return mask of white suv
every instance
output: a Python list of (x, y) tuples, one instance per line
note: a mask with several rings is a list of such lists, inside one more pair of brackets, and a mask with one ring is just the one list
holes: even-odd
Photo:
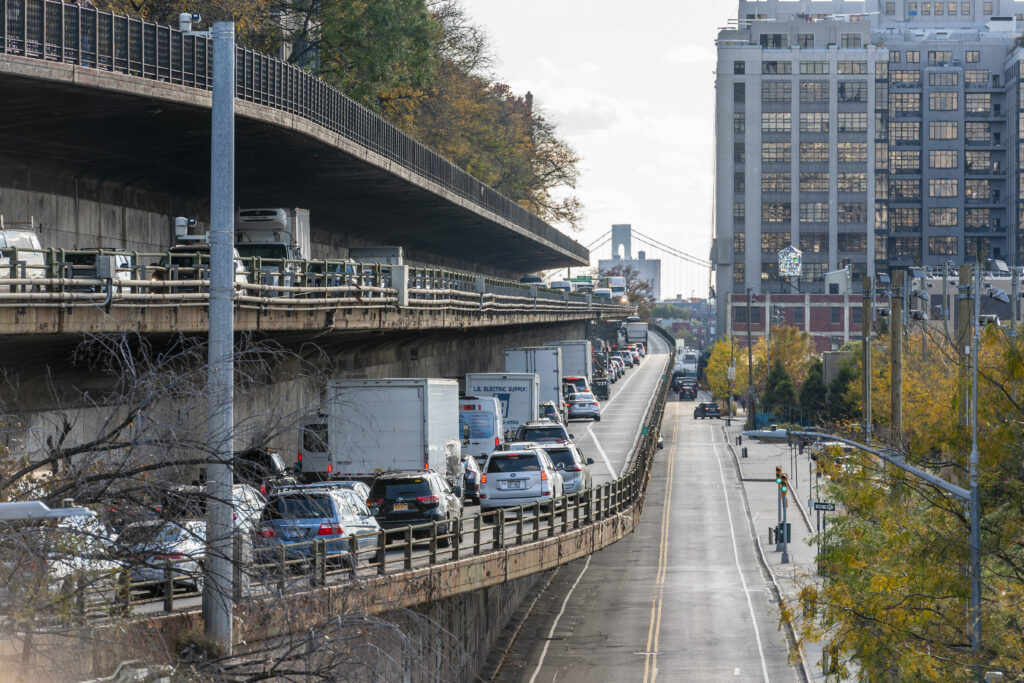
[(544, 449), (536, 447), (503, 451), (497, 451), (489, 455), (482, 476), (479, 498), (481, 510), (485, 511), (501, 507), (511, 507), (532, 504), (536, 502), (547, 503), (563, 495), (563, 478)]

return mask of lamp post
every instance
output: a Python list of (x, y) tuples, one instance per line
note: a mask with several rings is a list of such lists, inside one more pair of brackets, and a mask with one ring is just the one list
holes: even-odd
[(971, 448), (969, 460), (970, 524), (970, 561), (971, 587), (969, 609), (969, 628), (972, 654), (977, 655), (980, 650), (981, 637), (980, 594), (980, 512), (980, 497), (978, 477), (979, 459), (977, 440), (978, 400), (978, 368), (980, 299), (981, 279), (981, 268), (974, 266), (973, 332), (971, 352), (972, 367), (971, 432)]
[(751, 303), (753, 288), (747, 288), (747, 303), (746, 308), (747, 332), (748, 354), (748, 395), (747, 407), (748, 417), (748, 428), (753, 430), (756, 426), (753, 402), (753, 375), (752, 352), (751, 313)]

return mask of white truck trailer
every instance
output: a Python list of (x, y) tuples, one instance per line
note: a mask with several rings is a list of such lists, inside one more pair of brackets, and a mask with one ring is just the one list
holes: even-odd
[(539, 419), (540, 385), (536, 373), (472, 373), (465, 375), (465, 394), (479, 397), (492, 396), (496, 398), (501, 406), (503, 426), (505, 430), (516, 431), (522, 424)]
[(505, 372), (526, 373), (535, 373), (538, 377), (540, 383), (539, 402), (553, 401), (559, 407), (559, 411), (564, 415), (566, 410), (562, 396), (562, 379), (565, 375), (562, 370), (562, 357), (560, 348), (547, 346), (539, 347), (505, 348)]
[(285, 259), (290, 260), (311, 259), (310, 219), (308, 210), (299, 208), (237, 209), (234, 220), (235, 245), (241, 257), (259, 257), (265, 259)]
[(648, 340), (648, 324), (645, 322), (627, 322), (625, 325), (625, 338), (627, 344), (638, 343), (642, 343), (646, 345)]
[(369, 480), (384, 471), (422, 471), (429, 468), (448, 476), (457, 475), (461, 448), (458, 383), (453, 380), (414, 378), (386, 379), (331, 380), (327, 384), (324, 414), (303, 424), (299, 455), (303, 474), (328, 478)]
[(561, 348), (561, 357), (563, 377), (576, 376), (585, 376), (588, 386), (592, 386), (593, 378), (593, 350), (592, 343), (588, 340), (562, 340), (544, 342), (544, 346)]

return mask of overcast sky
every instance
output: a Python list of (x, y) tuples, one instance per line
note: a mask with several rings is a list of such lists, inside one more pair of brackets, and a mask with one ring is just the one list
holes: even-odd
[[(585, 230), (573, 236), (587, 246), (609, 230), (612, 223), (630, 223), (638, 230), (681, 251), (706, 259), (710, 250), (714, 161), (713, 157), (715, 34), (736, 12), (735, 1), (647, 0), (637, 3), (603, 0), (464, 0), (465, 6), (490, 35), (496, 56), (495, 75), (521, 93), (528, 90), (583, 158), (578, 194), (586, 206)], [(707, 295), (708, 271), (683, 265), (677, 259), (663, 258), (663, 296)], [(610, 244), (593, 251), (593, 258), (610, 258)], [(657, 256), (656, 250), (637, 243), (635, 236), (633, 250), (647, 249), (649, 259)]]

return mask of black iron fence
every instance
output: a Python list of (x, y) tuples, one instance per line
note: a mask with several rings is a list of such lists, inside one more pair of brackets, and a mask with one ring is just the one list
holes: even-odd
[[(209, 91), (212, 81), (212, 40), (204, 36), (185, 35), (176, 28), (130, 17), (51, 0), (0, 0), (0, 49), (2, 53), (105, 70)], [(412, 171), (581, 258), (587, 257), (587, 250), (561, 232), (430, 149), (309, 72), (268, 55), (239, 47), (236, 51), (236, 98), (294, 114), (340, 135)]]

